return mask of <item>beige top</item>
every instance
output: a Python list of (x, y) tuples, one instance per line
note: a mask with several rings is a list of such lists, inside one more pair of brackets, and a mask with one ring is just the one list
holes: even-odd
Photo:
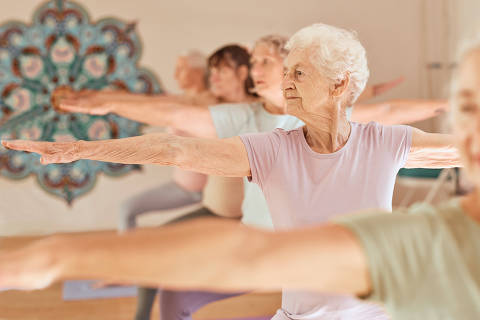
[(214, 176), (209, 176), (203, 195), (203, 205), (217, 215), (230, 218), (242, 216), (242, 205), (244, 194), (243, 178), (230, 178)]
[(387, 308), (394, 320), (406, 319), (411, 320), (469, 320), (480, 319), (480, 224), (463, 211), (458, 198), (436, 206), (421, 204), (415, 205), (408, 210), (394, 211), (394, 215), (374, 211), (367, 213), (351, 215), (337, 219), (336, 222), (352, 230), (363, 246), (368, 260), (370, 277), (372, 281), (372, 294), (365, 298), (373, 301), (382, 302)]

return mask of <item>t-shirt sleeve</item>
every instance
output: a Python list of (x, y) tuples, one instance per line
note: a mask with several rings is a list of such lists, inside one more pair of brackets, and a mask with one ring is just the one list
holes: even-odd
[(422, 269), (432, 261), (428, 261), (431, 256), (431, 245), (434, 241), (435, 228), (432, 219), (435, 215), (408, 214), (403, 212), (391, 213), (380, 212), (359, 213), (336, 218), (333, 222), (343, 226), (352, 231), (360, 242), (366, 254), (372, 286), (372, 292), (366, 299), (383, 303), (389, 305), (410, 299), (411, 291), (422, 279)]
[(266, 182), (277, 158), (280, 147), (281, 137), (281, 129), (276, 129), (275, 131), (267, 133), (258, 133), (241, 135), (240, 137), (245, 146), (248, 156), (251, 172), (251, 177), (248, 177), (249, 181), (256, 183), (263, 189)]
[(375, 123), (370, 123), (375, 125), (377, 130), (380, 130), (379, 135), (380, 139), (379, 141), (381, 150), (382, 150), (388, 153), (388, 158), (397, 166), (398, 170), (404, 166), (408, 158), (412, 142), (412, 129), (410, 126), (402, 125), (398, 125), (388, 126)]
[(242, 126), (245, 126), (248, 122), (251, 116), (249, 108), (244, 104), (221, 104), (208, 107), (215, 127), (218, 138), (230, 138), (238, 135), (242, 130)]

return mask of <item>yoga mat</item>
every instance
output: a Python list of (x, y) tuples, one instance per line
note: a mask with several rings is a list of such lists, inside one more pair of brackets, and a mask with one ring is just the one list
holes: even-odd
[(99, 283), (99, 281), (93, 280), (68, 280), (63, 283), (63, 300), (67, 301), (76, 300), (99, 299), (110, 298), (133, 297), (137, 296), (137, 286), (109, 286), (100, 288), (96, 288), (95, 285)]

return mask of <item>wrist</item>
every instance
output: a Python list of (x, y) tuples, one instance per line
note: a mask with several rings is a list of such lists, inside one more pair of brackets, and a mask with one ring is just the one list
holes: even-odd
[(43, 262), (45, 270), (45, 277), (50, 279), (51, 282), (63, 280), (73, 276), (71, 267), (75, 265), (74, 260), (76, 256), (74, 249), (69, 245), (66, 237), (62, 236), (55, 236), (42, 240), (38, 247), (32, 248), (37, 254)]
[(73, 154), (74, 160), (72, 161), (76, 161), (82, 159), (89, 159), (88, 157), (89, 155), (87, 151), (88, 151), (86, 141), (82, 140), (78, 140), (73, 143)]

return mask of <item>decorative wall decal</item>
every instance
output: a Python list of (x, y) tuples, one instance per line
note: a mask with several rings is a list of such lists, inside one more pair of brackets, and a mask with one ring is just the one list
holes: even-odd
[[(51, 95), (56, 90), (104, 89), (113, 88), (151, 94), (162, 91), (154, 74), (138, 65), (142, 46), (134, 24), (111, 18), (103, 19), (95, 23), (91, 22), (88, 13), (77, 3), (66, 0), (50, 0), (35, 11), (31, 25), (18, 22), (8, 22), (0, 26), (0, 139), (24, 139), (48, 141), (95, 140), (139, 135), (140, 124), (114, 115), (98, 116), (59, 113), (51, 106)], [(0, 146), (0, 174), (11, 179), (21, 179), (34, 174), (40, 186), (48, 192), (64, 199), (70, 204), (74, 199), (92, 189), (98, 174), (104, 173), (110, 176), (120, 176), (140, 167), (136, 166), (82, 160), (70, 164), (41, 166), (38, 155), (8, 151)]]

